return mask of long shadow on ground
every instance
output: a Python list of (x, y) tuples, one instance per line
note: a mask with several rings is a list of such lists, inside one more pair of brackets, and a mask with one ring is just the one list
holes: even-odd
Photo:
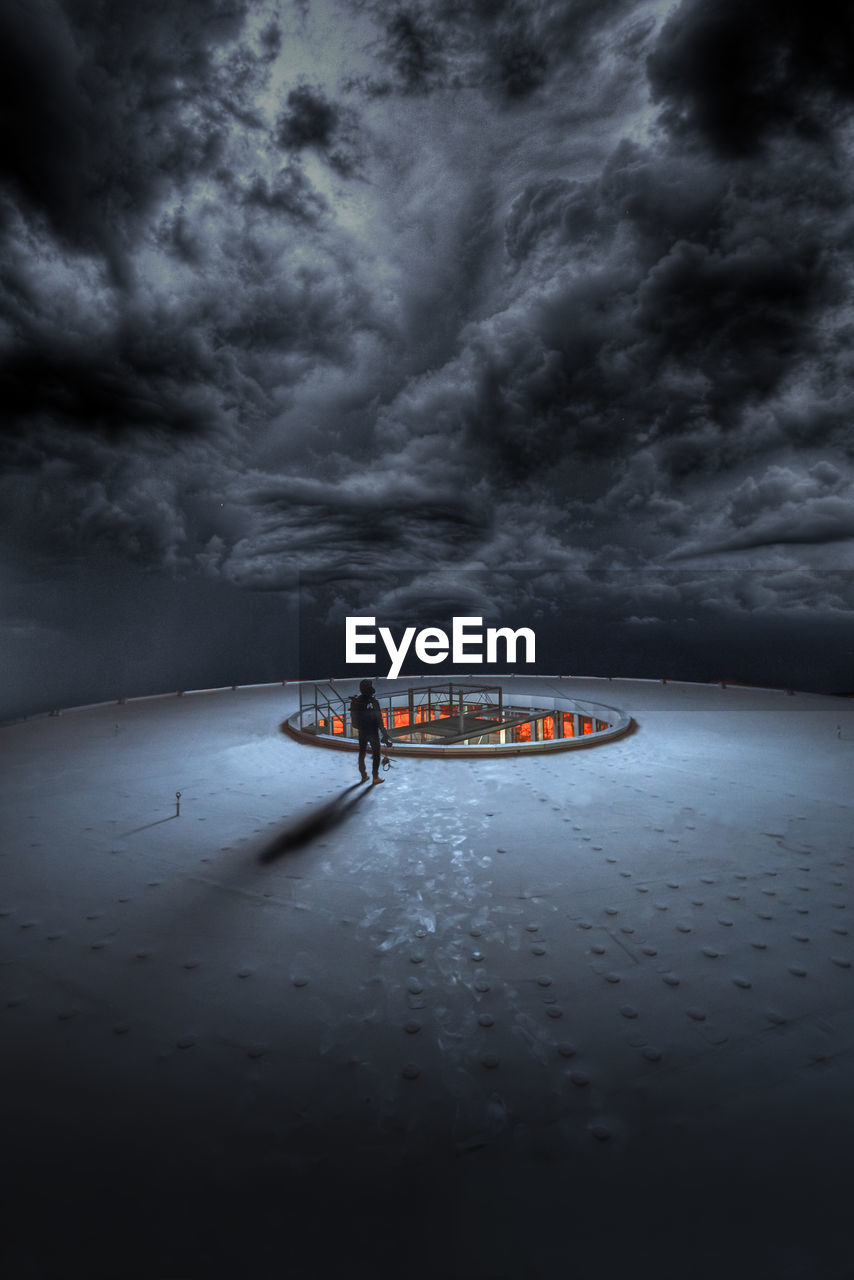
[[(373, 788), (357, 783), (346, 789), (332, 801), (300, 821), (287, 830), (278, 834), (258, 855), (258, 860), (263, 863), (269, 863), (286, 854), (300, 849), (345, 821), (363, 798)], [(353, 798), (346, 800), (355, 790), (359, 793)]]

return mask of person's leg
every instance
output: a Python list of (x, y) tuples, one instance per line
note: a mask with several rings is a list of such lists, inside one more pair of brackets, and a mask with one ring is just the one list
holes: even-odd
[(373, 780), (378, 781), (380, 762), (380, 746), (379, 735), (378, 732), (371, 735), (372, 769)]
[(359, 736), (359, 751), (358, 762), (360, 774), (363, 781), (367, 780), (367, 773), (365, 767), (365, 756), (368, 743), (368, 736), (360, 731)]

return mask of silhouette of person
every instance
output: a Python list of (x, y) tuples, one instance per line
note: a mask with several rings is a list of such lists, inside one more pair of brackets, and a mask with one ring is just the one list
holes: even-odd
[(362, 782), (366, 782), (368, 777), (365, 767), (366, 749), (370, 746), (372, 757), (372, 781), (374, 785), (385, 781), (379, 776), (380, 756), (380, 735), (387, 746), (391, 745), (387, 736), (380, 706), (375, 697), (375, 689), (367, 678), (360, 683), (360, 694), (351, 699), (351, 722), (358, 732), (359, 748), (358, 763)]

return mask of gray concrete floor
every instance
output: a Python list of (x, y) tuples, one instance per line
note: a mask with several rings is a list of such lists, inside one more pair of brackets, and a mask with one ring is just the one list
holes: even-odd
[(854, 980), (850, 906), (854, 703), (811, 695), (626, 681), (514, 681), (514, 690), (543, 689), (621, 706), (638, 721), (632, 736), (592, 750), (505, 760), (397, 760), (384, 787), (356, 789), (356, 758), (292, 743), (277, 728), (296, 703), (293, 688), (244, 689), (99, 707), (4, 727), (0, 915), (7, 1254), (15, 1277), (64, 1275), (172, 1277), (313, 1274), (530, 1278), (563, 1275), (851, 1277), (850, 1200), (854, 1130)]

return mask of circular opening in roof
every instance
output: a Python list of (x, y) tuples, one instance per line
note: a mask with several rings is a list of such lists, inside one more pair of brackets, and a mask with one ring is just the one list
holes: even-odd
[[(631, 729), (632, 719), (620, 709), (547, 691), (519, 692), (504, 685), (455, 681), (432, 683), (409, 680), (388, 683), (392, 686), (376, 694), (386, 732), (396, 755), (463, 756), (534, 753), (594, 746), (622, 736)], [(299, 709), (290, 716), (282, 727), (300, 742), (343, 750), (358, 750), (358, 732), (352, 721), (351, 698), (359, 692), (356, 681), (328, 681), (301, 684)]]

